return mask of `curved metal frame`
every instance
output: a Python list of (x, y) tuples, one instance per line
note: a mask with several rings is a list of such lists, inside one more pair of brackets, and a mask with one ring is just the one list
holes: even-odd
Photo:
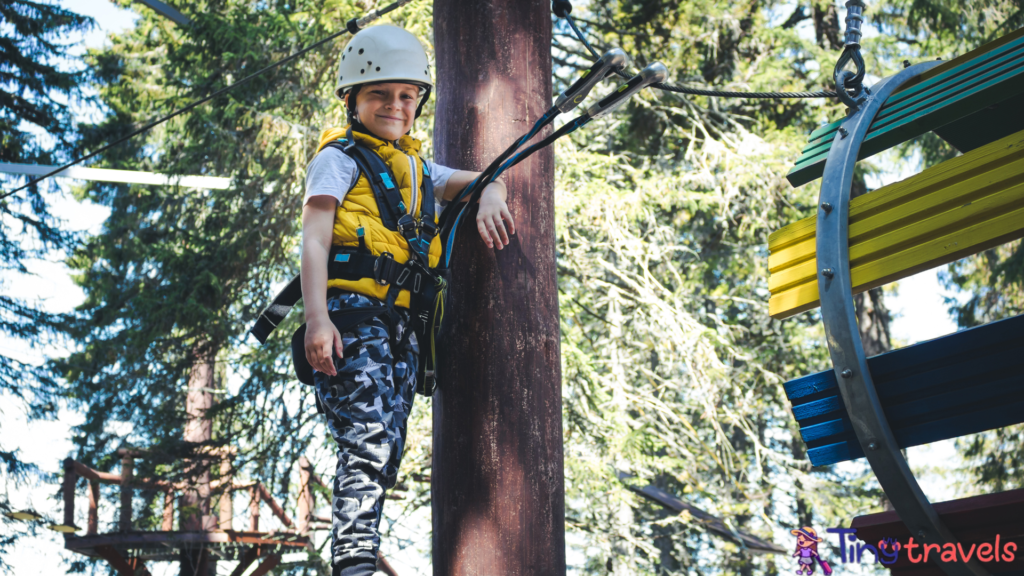
[[(876, 114), (887, 99), (899, 86), (940, 63), (933, 61), (917, 64), (881, 81), (871, 88), (867, 100), (846, 119), (837, 133), (825, 165), (819, 201), (816, 238), (819, 295), (827, 343), (841, 393), (858, 440), (880, 484), (901, 519), (916, 538), (929, 543), (957, 542), (939, 517), (918, 484), (896, 442), (879, 400), (868, 366), (858, 328), (853, 298), (848, 246), (849, 206), (854, 169), (861, 145)], [(948, 576), (988, 576), (988, 572), (975, 560), (968, 563), (937, 563)]]

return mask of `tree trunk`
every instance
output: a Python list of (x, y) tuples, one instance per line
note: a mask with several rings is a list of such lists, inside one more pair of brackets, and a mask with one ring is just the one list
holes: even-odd
[[(186, 412), (188, 419), (185, 424), (184, 439), (186, 443), (204, 443), (212, 440), (212, 422), (205, 413), (213, 406), (213, 396), (210, 391), (215, 388), (215, 351), (208, 350), (202, 344), (196, 347), (199, 352), (190, 374), (186, 399)], [(210, 514), (211, 495), (210, 484), (210, 460), (205, 458), (196, 458), (186, 462), (185, 479), (192, 486), (181, 495), (179, 508), (182, 512), (179, 521), (181, 531), (201, 531), (211, 529), (217, 520)], [(216, 576), (216, 560), (202, 548), (182, 553), (180, 565), (180, 576)]]
[[(501, 252), (485, 249), (471, 217), (455, 241), (449, 304), (445, 317), (444, 350), (439, 360), (439, 389), (434, 398), (434, 443), (432, 473), (433, 567), (436, 576), (565, 574), (564, 506), (559, 333), (554, 238), (553, 155), (549, 147), (504, 175), (518, 235)], [(451, 0), (438, 0), (434, 5), (438, 97), (435, 138), (438, 162), (455, 168), (481, 170), (551, 106), (550, 9), (548, 0), (497, 0), (477, 6)]]

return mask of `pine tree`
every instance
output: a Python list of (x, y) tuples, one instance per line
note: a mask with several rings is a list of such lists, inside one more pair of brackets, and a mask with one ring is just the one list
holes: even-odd
[[(67, 380), (70, 403), (84, 413), (85, 422), (75, 430), (76, 458), (103, 471), (116, 466), (116, 449), (128, 446), (151, 449), (166, 456), (165, 461), (139, 460), (136, 475), (187, 478), (193, 473), (182, 460), (198, 450), (226, 446), (240, 448), (233, 474), (261, 480), (281, 502), (294, 502), (289, 493), (299, 457), (314, 448), (321, 457), (334, 457), (310, 389), (295, 381), (288, 342), (303, 316), (297, 309), (262, 348), (246, 333), (259, 312), (272, 298), (271, 288), (298, 272), (299, 220), (304, 169), (313, 154), (321, 128), (341, 124), (345, 113), (333, 94), (338, 58), (345, 36), (103, 154), (102, 166), (174, 174), (205, 174), (232, 178), (227, 190), (198, 190), (181, 187), (89, 183), (81, 195), (112, 210), (103, 232), (84, 242), (70, 261), (87, 296), (68, 332), (83, 349), (54, 364)], [(82, 151), (93, 150), (144, 123), (205, 96), (336, 31), (339, 24), (366, 11), (356, 2), (272, 2), (226, 1), (178, 6), (193, 23), (185, 29), (145, 10), (134, 29), (111, 38), (111, 47), (89, 53), (101, 98), (112, 113), (103, 121), (83, 128)], [(214, 422), (211, 438), (186, 440), (186, 386), (204, 365), (213, 375), (213, 386), (199, 386), (213, 396), (213, 406), (205, 415)], [(138, 526), (148, 530), (159, 523), (157, 504), (149, 500), (137, 502), (142, 511)], [(429, 5), (403, 10), (411, 30), (429, 21)], [(238, 377), (238, 390), (228, 386), (228, 377)], [(334, 468), (320, 460), (322, 475)]]
[[(35, 164), (49, 164), (64, 158), (64, 152), (75, 143), (76, 133), (67, 102), (81, 95), (80, 87), (86, 75), (83, 71), (68, 70), (61, 60), (68, 58), (69, 46), (61, 40), (68, 34), (83, 32), (93, 25), (91, 19), (51, 4), (19, 0), (12, 0), (0, 6), (0, 88), (0, 162)], [(59, 327), (62, 317), (44, 311), (38, 303), (19, 300), (8, 293), (13, 278), (28, 273), (26, 262), (55, 250), (67, 249), (74, 240), (50, 214), (45, 193), (57, 191), (52, 182), (36, 185), (0, 201), (0, 331), (37, 348)], [(0, 351), (0, 393), (6, 397), (4, 411), (27, 410), (32, 417), (47, 417), (55, 412), (57, 383), (47, 370)], [(41, 472), (28, 464), (2, 440), (11, 430), (0, 430), (0, 465), (3, 469), (5, 488), (0, 496), (0, 512), (11, 512), (11, 505), (7, 498), (8, 481), (21, 486), (30, 478), (41, 478)], [(8, 570), (3, 558), (26, 527), (4, 516), (0, 521), (0, 571)], [(23, 178), (0, 176), (5, 192), (25, 183)], [(38, 136), (41, 131), (52, 137), (53, 144)]]

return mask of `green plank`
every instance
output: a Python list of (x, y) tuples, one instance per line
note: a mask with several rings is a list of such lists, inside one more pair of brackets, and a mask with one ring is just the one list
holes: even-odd
[[(865, 158), (982, 109), (999, 103), (1024, 91), (1020, 81), (1024, 73), (1024, 35), (1021, 30), (1013, 34), (1015, 38), (995, 46), (989, 52), (971, 53), (974, 57), (896, 93), (884, 105), (869, 130), (861, 149), (859, 159)], [(800, 158), (786, 176), (793, 186), (799, 186), (820, 177), (835, 134), (842, 120), (815, 129)]]

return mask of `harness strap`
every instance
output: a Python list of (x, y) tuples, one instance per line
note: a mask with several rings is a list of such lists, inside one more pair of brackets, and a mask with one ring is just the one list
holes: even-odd
[(287, 315), (302, 296), (300, 275), (296, 275), (277, 295), (269, 306), (262, 312), (250, 331), (261, 344), (265, 344), (270, 334)]

